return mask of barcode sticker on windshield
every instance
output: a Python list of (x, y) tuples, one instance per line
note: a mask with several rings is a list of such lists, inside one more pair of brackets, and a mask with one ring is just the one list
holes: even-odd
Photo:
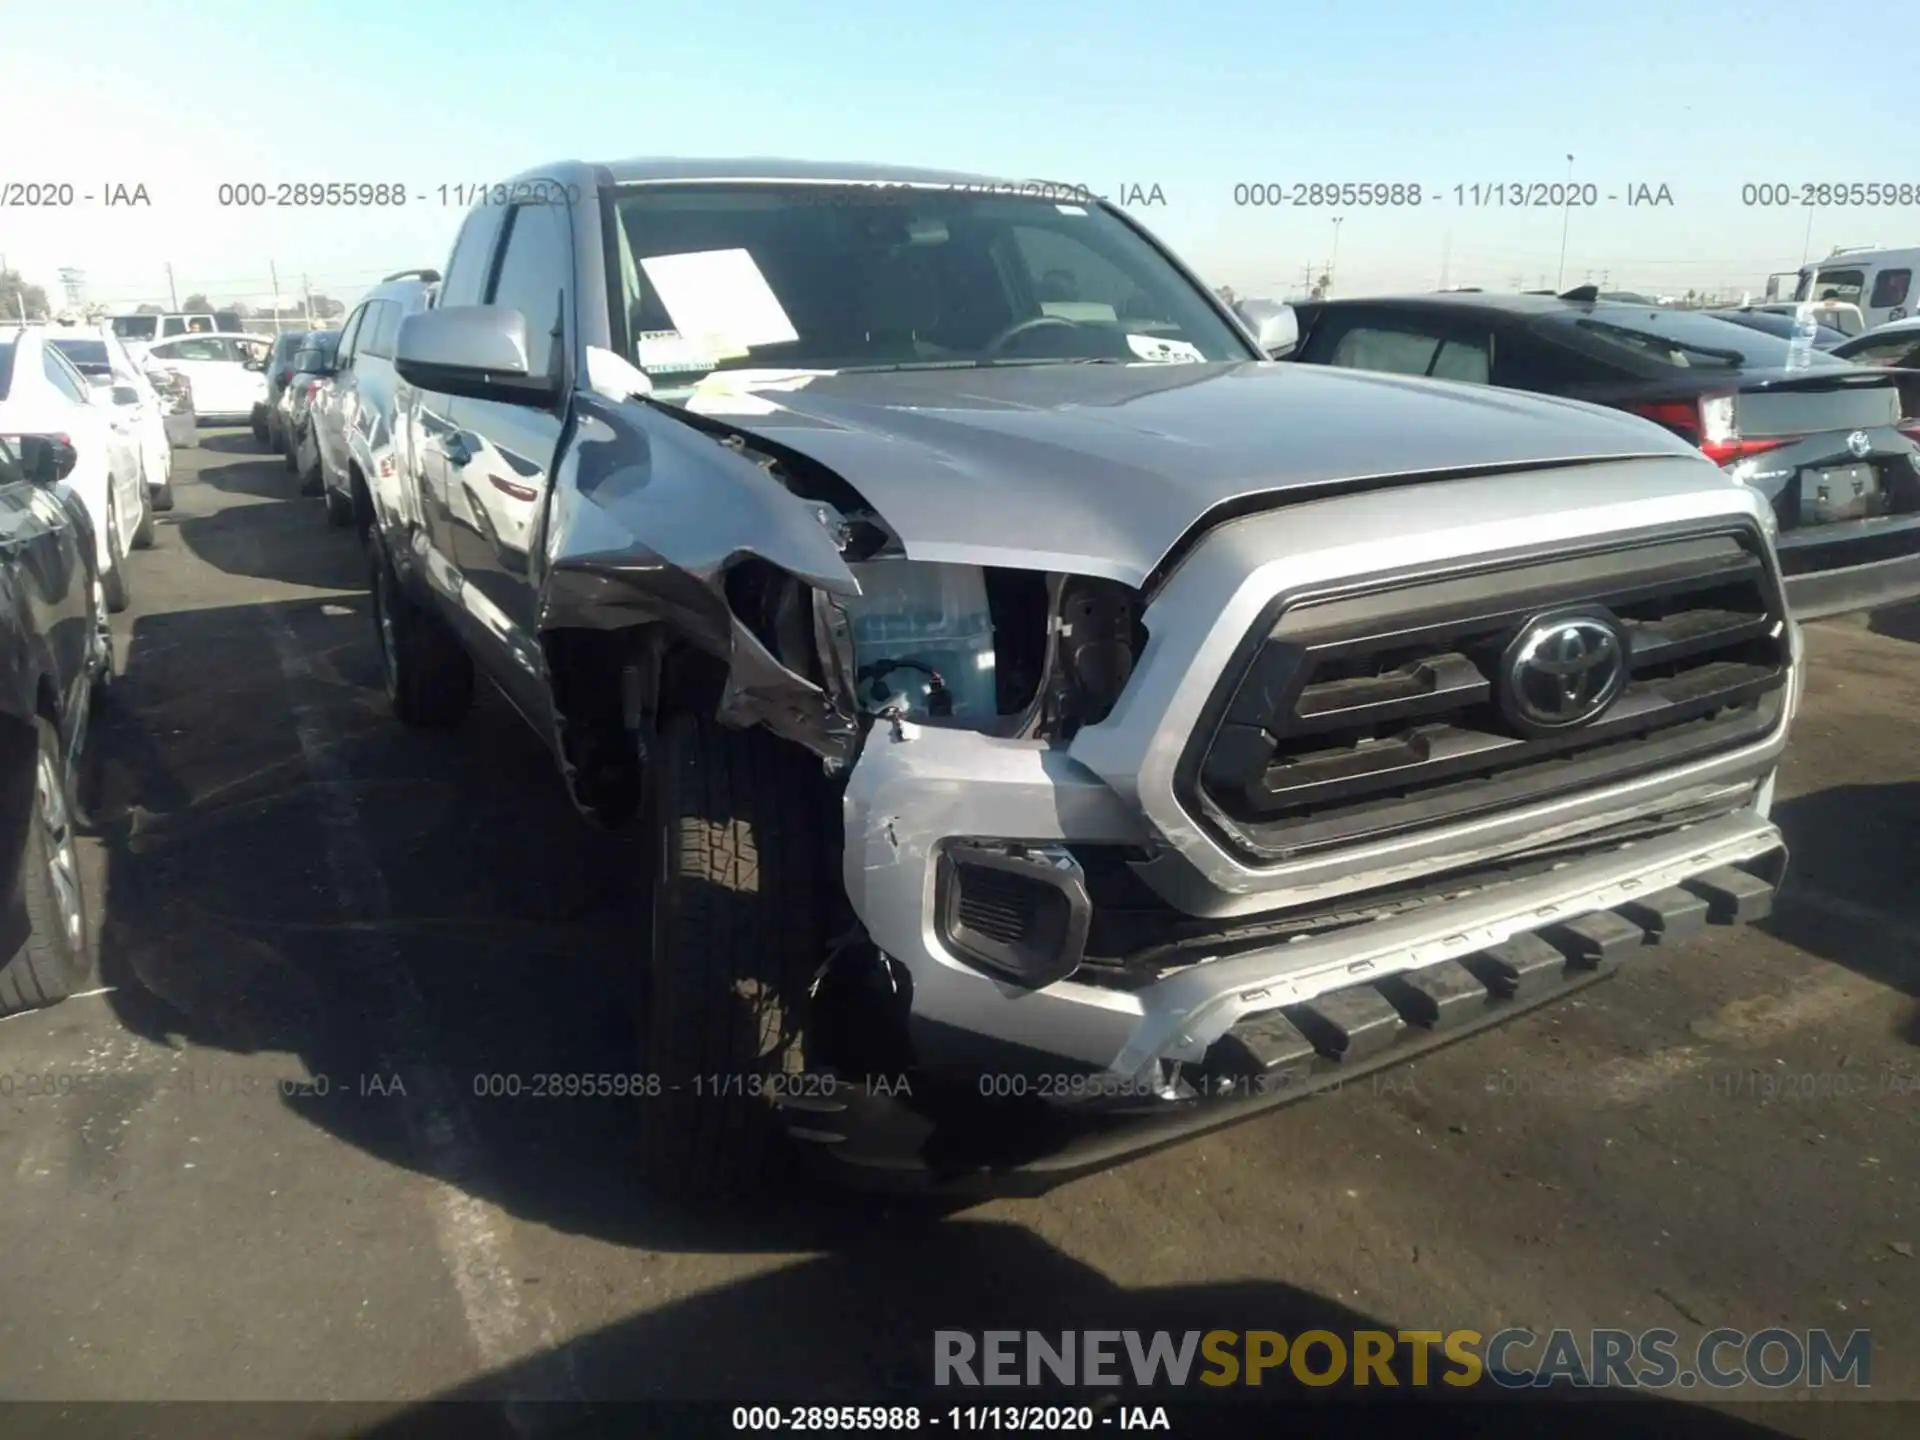
[(1195, 346), (1187, 342), (1152, 336), (1129, 333), (1126, 337), (1127, 344), (1136, 356), (1143, 360), (1160, 363), (1204, 363), (1204, 354)]
[(637, 337), (636, 348), (639, 367), (653, 374), (712, 370), (717, 360), (709, 351), (675, 331), (641, 332)]

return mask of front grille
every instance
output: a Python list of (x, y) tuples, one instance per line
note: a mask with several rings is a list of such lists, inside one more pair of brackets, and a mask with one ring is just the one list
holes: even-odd
[[(1446, 574), (1403, 577), (1368, 589), (1284, 598), (1271, 607), (1247, 645), (1243, 669), (1228, 675), (1181, 770), (1181, 802), (1227, 844), (1249, 861), (1270, 862), (1514, 807), (1696, 760), (1759, 738), (1778, 722), (1790, 658), (1781, 600), (1758, 534), (1744, 530), (1636, 543)], [(1503, 672), (1510, 647), (1533, 620), (1559, 612), (1595, 616), (1615, 627), (1626, 647), (1626, 677), (1616, 697), (1588, 723), (1545, 732), (1518, 713)]]

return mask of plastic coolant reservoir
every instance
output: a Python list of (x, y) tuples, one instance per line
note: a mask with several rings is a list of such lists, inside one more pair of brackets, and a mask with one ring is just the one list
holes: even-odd
[(850, 565), (864, 592), (849, 608), (861, 702), (876, 711), (902, 698), (914, 716), (950, 714), (967, 720), (997, 714), (994, 643), (984, 575), (974, 566), (900, 561), (874, 561)]

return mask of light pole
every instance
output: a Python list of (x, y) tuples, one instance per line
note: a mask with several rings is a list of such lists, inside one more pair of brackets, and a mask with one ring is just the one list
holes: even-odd
[(1340, 228), (1344, 217), (1338, 216), (1332, 217), (1333, 235), (1332, 255), (1328, 266), (1327, 290), (1329, 298), (1336, 271)]
[(1563, 230), (1558, 274), (1556, 280), (1556, 291), (1563, 289), (1565, 261), (1571, 212), (1571, 197), (1574, 156), (1570, 153), (1565, 156), (1568, 163), (1566, 193), (1563, 197)]

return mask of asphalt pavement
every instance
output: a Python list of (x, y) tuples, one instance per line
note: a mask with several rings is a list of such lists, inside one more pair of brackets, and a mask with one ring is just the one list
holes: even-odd
[[(385, 713), (359, 549), (243, 431), (218, 431), (187, 453), (154, 550), (130, 558), (134, 606), (117, 620), (121, 676), (89, 761), (88, 897), (102, 941), (92, 992), (0, 1029), (0, 1396), (10, 1400), (361, 1401), (361, 1422), (443, 1396), (496, 1400), (501, 1434), (539, 1433), (542, 1400), (827, 1398), (872, 1404), (925, 1386), (935, 1328), (1591, 1329), (1870, 1329), (1874, 1397), (1920, 1399), (1920, 612), (1813, 626), (1811, 681), (1775, 808), (1793, 848), (1788, 887), (1769, 923), (1637, 957), (1617, 979), (1404, 1068), (1029, 1198), (942, 1211), (799, 1185), (764, 1207), (692, 1213), (648, 1198), (631, 1148), (631, 1100), (505, 1097), (501, 1078), (635, 1069), (615, 982), (632, 948), (634, 847), (577, 821), (540, 743), (490, 691), (459, 733), (410, 735)], [(1741, 1434), (1906, 1433), (1916, 1411), (1854, 1400), (1743, 1411)], [(343, 1411), (316, 1410), (273, 1429), (340, 1434)]]

